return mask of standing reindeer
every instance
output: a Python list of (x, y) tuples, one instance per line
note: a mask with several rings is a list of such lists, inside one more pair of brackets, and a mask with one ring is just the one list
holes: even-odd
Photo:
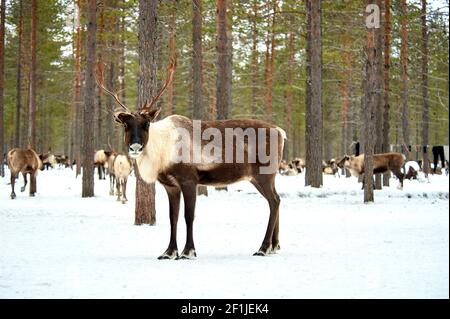
[(29, 196), (34, 197), (37, 190), (36, 181), (36, 176), (39, 169), (43, 170), (43, 164), (37, 153), (31, 148), (25, 149), (13, 148), (8, 152), (7, 157), (7, 164), (9, 168), (11, 176), (11, 186), (12, 190), (11, 195), (11, 200), (16, 198), (15, 190), (14, 192), (15, 181), (19, 174), (22, 173), (24, 180), (24, 185), (21, 189), (21, 192), (24, 192), (27, 184), (27, 174), (30, 174), (30, 191)]
[[(97, 83), (102, 89), (113, 97), (123, 110), (114, 113), (114, 119), (125, 128), (125, 143), (128, 148), (130, 157), (135, 160), (141, 176), (145, 182), (151, 183), (157, 180), (164, 186), (168, 195), (171, 227), (170, 241), (167, 250), (157, 259), (191, 259), (196, 257), (193, 235), (193, 226), (195, 210), (197, 184), (217, 186), (225, 185), (244, 180), (250, 181), (268, 202), (270, 209), (269, 221), (261, 247), (254, 255), (265, 256), (279, 250), (279, 211), (280, 199), (275, 188), (275, 178), (277, 169), (281, 161), (286, 134), (280, 127), (258, 120), (222, 120), (197, 122), (181, 115), (171, 115), (161, 120), (157, 120), (160, 109), (153, 106), (172, 79), (175, 65), (173, 60), (170, 65), (165, 83), (156, 96), (136, 112), (131, 112), (119, 99), (117, 95), (104, 87), (100, 69), (97, 69)], [(187, 234), (185, 247), (179, 257), (176, 237), (181, 193), (183, 193)], [(232, 137), (231, 159), (227, 161), (226, 136), (229, 129), (247, 132), (258, 129), (258, 134), (252, 144), (250, 134), (240, 140), (237, 136)], [(217, 161), (205, 150), (213, 141), (221, 156)], [(179, 161), (173, 159), (185, 148), (189, 150), (189, 161)], [(194, 138), (197, 128), (203, 136), (215, 137), (211, 142), (202, 139), (200, 146)], [(243, 161), (238, 160), (237, 153), (238, 148), (244, 152)], [(189, 136), (183, 136), (179, 141), (179, 131), (187, 132)], [(267, 166), (267, 162), (274, 163), (272, 170)], [(199, 161), (194, 160), (195, 156), (200, 157)], [(217, 134), (210, 136), (213, 131)]]
[(115, 156), (113, 164), (115, 180), (116, 180), (117, 194), (117, 201), (122, 201), (123, 205), (128, 201), (126, 195), (126, 188), (128, 176), (130, 175), (132, 168), (132, 164), (130, 158), (125, 154), (120, 153)]

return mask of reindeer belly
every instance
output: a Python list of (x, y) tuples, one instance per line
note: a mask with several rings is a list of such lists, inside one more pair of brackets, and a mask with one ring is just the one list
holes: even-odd
[(243, 165), (235, 164), (231, 164), (227, 165), (221, 166), (207, 170), (197, 170), (199, 178), (199, 184), (205, 185), (218, 186), (226, 185), (234, 183), (240, 181), (245, 180), (249, 180), (250, 172), (248, 172), (248, 168)]
[(374, 168), (373, 173), (376, 174), (380, 174), (385, 173), (389, 170), (384, 166), (380, 166), (382, 167), (378, 167)]

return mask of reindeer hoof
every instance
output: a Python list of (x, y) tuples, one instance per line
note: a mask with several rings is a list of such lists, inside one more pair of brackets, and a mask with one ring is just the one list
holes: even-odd
[(158, 257), (158, 260), (173, 260), (178, 259), (178, 252), (179, 251), (175, 250), (171, 252), (167, 252), (167, 251), (162, 255)]
[(177, 260), (182, 259), (187, 259), (192, 260), (196, 258), (197, 256), (195, 250), (196, 249), (191, 249), (187, 251), (185, 250), (183, 250), (182, 254), (176, 258)]
[(264, 251), (259, 251), (255, 253), (254, 252), (253, 256), (266, 256), (266, 253), (262, 252)]
[(30, 193), (29, 197), (30, 196), (31, 197), (35, 197), (35, 193)]
[(276, 254), (280, 249), (280, 245), (278, 244), (272, 244), (272, 248), (270, 252), (270, 254)]
[(11, 199), (15, 199), (16, 198), (16, 194), (14, 193), (11, 194)]
[(21, 187), (21, 192), (24, 192), (25, 191), (25, 187)]
[(126, 204), (127, 200), (122, 200), (122, 204)]
[(267, 246), (269, 247), (264, 247), (264, 245), (259, 249), (260, 250), (252, 255), (255, 256), (267, 256), (272, 250), (272, 245)]

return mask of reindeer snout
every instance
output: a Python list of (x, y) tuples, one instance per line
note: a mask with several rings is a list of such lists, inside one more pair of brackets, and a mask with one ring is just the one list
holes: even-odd
[(135, 144), (130, 145), (129, 150), (129, 154), (131, 157), (135, 157), (139, 156), (142, 152), (143, 148), (143, 145), (137, 143), (133, 143)]

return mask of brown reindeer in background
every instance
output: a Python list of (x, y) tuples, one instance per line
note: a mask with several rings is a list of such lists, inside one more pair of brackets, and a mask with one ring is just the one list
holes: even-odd
[[(279, 211), (280, 199), (275, 188), (275, 176), (282, 157), (285, 133), (280, 127), (258, 120), (228, 120), (202, 121), (198, 128), (190, 118), (178, 115), (172, 115), (158, 121), (159, 108), (154, 107), (156, 100), (160, 97), (172, 78), (175, 63), (172, 61), (165, 84), (153, 100), (143, 106), (136, 112), (132, 112), (119, 100), (117, 95), (104, 87), (99, 67), (97, 71), (97, 83), (102, 89), (115, 98), (124, 110), (114, 113), (115, 120), (123, 126), (125, 131), (125, 143), (129, 149), (129, 156), (135, 160), (141, 176), (147, 184), (159, 180), (166, 190), (169, 198), (171, 232), (170, 241), (167, 249), (158, 259), (190, 259), (196, 257), (193, 235), (193, 226), (195, 211), (197, 185), (209, 185), (216, 186), (225, 185), (244, 180), (250, 181), (268, 202), (270, 209), (269, 221), (262, 245), (254, 255), (263, 256), (279, 251)], [(219, 149), (224, 153), (226, 129), (254, 130), (261, 129), (262, 135), (258, 134), (255, 143), (250, 143), (250, 137), (238, 141), (238, 137), (232, 139), (233, 151), (231, 161), (224, 161), (224, 156), (220, 157), (221, 161), (211, 161), (211, 155), (205, 152), (205, 147), (214, 141)], [(179, 257), (176, 237), (181, 193), (183, 193), (187, 234), (185, 247)], [(174, 161), (173, 157), (180, 145), (188, 148), (192, 159), (197, 155), (201, 156), (201, 161)], [(204, 134), (213, 131), (221, 133), (211, 141), (202, 140), (199, 146), (193, 136), (197, 128)], [(244, 161), (240, 162), (234, 152), (240, 147), (244, 152)], [(189, 137), (180, 141), (177, 133), (181, 130), (188, 132)], [(264, 172), (268, 162), (274, 163), (273, 167)], [(263, 158), (263, 154), (267, 156), (269, 152), (269, 159)], [(254, 155), (255, 161), (249, 159)], [(276, 144), (275, 150), (270, 149)]]
[(9, 151), (7, 155), (7, 164), (9, 168), (11, 176), (11, 186), (12, 190), (11, 194), (11, 198), (14, 199), (16, 198), (15, 190), (14, 192), (15, 181), (19, 174), (22, 173), (24, 180), (24, 185), (21, 189), (21, 192), (24, 192), (27, 184), (27, 174), (30, 174), (30, 191), (29, 195), (34, 197), (37, 190), (36, 180), (36, 176), (39, 169), (43, 170), (43, 164), (37, 153), (32, 149), (24, 149), (14, 148)]

